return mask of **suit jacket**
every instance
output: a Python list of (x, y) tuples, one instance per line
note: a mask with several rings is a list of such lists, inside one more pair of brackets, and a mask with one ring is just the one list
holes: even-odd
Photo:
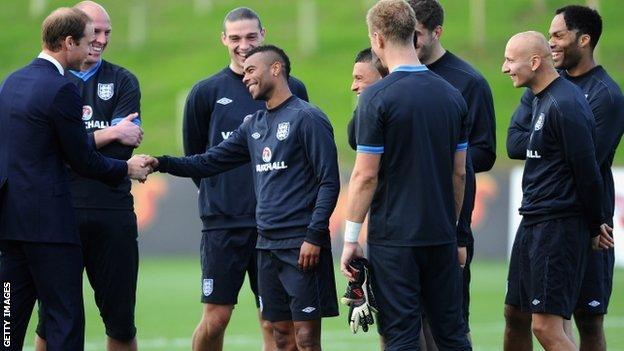
[(0, 240), (65, 243), (80, 243), (70, 197), (69, 175), (65, 163), (80, 174), (113, 183), (122, 181), (127, 175), (127, 162), (103, 157), (95, 149), (95, 141), (87, 136), (82, 119), (82, 101), (76, 86), (65, 77), (61, 75), (53, 63), (38, 57), (27, 66), (11, 74), (0, 86)]

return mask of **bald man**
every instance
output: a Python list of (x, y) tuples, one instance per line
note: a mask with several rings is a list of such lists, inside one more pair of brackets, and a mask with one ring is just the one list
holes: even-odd
[(507, 323), (504, 350), (531, 350), (530, 338), (519, 337), (509, 325), (516, 318), (530, 313), (533, 333), (545, 350), (575, 350), (575, 346), (564, 332), (564, 319), (570, 319), (579, 295), (586, 260), (590, 249), (603, 249), (613, 245), (601, 206), (603, 189), (602, 180), (595, 155), (594, 142), (595, 125), (592, 112), (582, 92), (572, 83), (560, 77), (554, 67), (548, 42), (542, 34), (535, 32), (523, 32), (512, 37), (507, 44), (502, 71), (512, 79), (514, 87), (528, 87), (534, 95), (530, 133), (526, 136), (526, 157), (522, 183), (523, 197), (519, 212), (523, 217), (514, 241), (509, 269), (505, 313)]
[[(135, 298), (138, 268), (137, 226), (129, 179), (114, 186), (82, 177), (71, 170), (71, 196), (76, 215), (84, 259), (84, 266), (90, 283), (94, 291), (95, 300), (105, 325), (108, 350), (124, 351), (137, 349), (135, 337), (136, 329), (134, 320)], [(93, 21), (95, 37), (88, 55), (79, 70), (69, 70), (64, 75), (75, 84), (82, 97), (82, 120), (87, 133), (91, 133), (100, 152), (109, 157), (122, 160), (130, 158), (135, 147), (140, 144), (142, 136), (139, 117), (141, 96), (138, 81), (134, 75), (125, 69), (102, 59), (102, 55), (108, 44), (111, 31), (111, 23), (107, 11), (97, 3), (84, 0), (73, 7), (85, 12)], [(46, 350), (48, 320), (45, 316), (46, 305), (41, 303), (39, 323), (37, 330), (36, 346), (38, 351)]]

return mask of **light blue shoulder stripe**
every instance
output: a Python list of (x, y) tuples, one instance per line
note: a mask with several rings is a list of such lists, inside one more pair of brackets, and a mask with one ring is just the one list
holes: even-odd
[(384, 152), (384, 147), (382, 146), (373, 146), (361, 145), (357, 145), (357, 152), (363, 153), (374, 154), (383, 154)]

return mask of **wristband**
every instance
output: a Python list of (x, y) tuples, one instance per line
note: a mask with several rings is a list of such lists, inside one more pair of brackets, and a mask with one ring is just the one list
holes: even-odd
[(362, 225), (362, 223), (353, 222), (348, 220), (346, 220), (345, 230), (344, 235), (344, 240), (345, 242), (354, 243), (358, 242), (359, 235)]

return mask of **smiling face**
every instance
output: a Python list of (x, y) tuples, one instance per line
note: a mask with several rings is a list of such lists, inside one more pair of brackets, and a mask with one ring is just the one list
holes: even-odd
[(268, 53), (260, 52), (248, 57), (244, 62), (244, 75), (243, 82), (248, 89), (254, 100), (262, 100), (266, 101), (269, 99), (274, 87), (274, 83), (275, 73), (272, 74), (271, 70), (271, 66), (278, 64), (277, 62), (271, 63), (268, 62)]
[(250, 51), (263, 43), (265, 30), (260, 28), (259, 20), (253, 19), (241, 19), (243, 20), (231, 21), (226, 21), (224, 25), (225, 30), (222, 34), (222, 43), (227, 47), (231, 62), (231, 66), (236, 73), (243, 73), (243, 69), (246, 55)]
[(552, 52), (552, 56), (556, 68), (568, 70), (578, 65), (581, 59), (582, 53), (579, 44), (578, 30), (568, 30), (563, 13), (554, 16), (549, 31), (549, 42)]
[(522, 52), (518, 39), (512, 38), (507, 44), (505, 51), (505, 59), (502, 68), (502, 72), (510, 76), (515, 88), (528, 86), (529, 81), (533, 78), (534, 73), (531, 67), (531, 61), (527, 54)]
[(355, 62), (353, 69), (353, 81), (351, 86), (351, 90), (359, 96), (363, 92), (365, 88), (382, 78), (372, 62)]
[(78, 6), (78, 8), (84, 12), (89, 16), (93, 23), (95, 38), (88, 56), (83, 65), (82, 69), (86, 70), (98, 63), (101, 59), (101, 57), (108, 44), (110, 34), (112, 29), (109, 16), (105, 9), (97, 4), (88, 2)]

